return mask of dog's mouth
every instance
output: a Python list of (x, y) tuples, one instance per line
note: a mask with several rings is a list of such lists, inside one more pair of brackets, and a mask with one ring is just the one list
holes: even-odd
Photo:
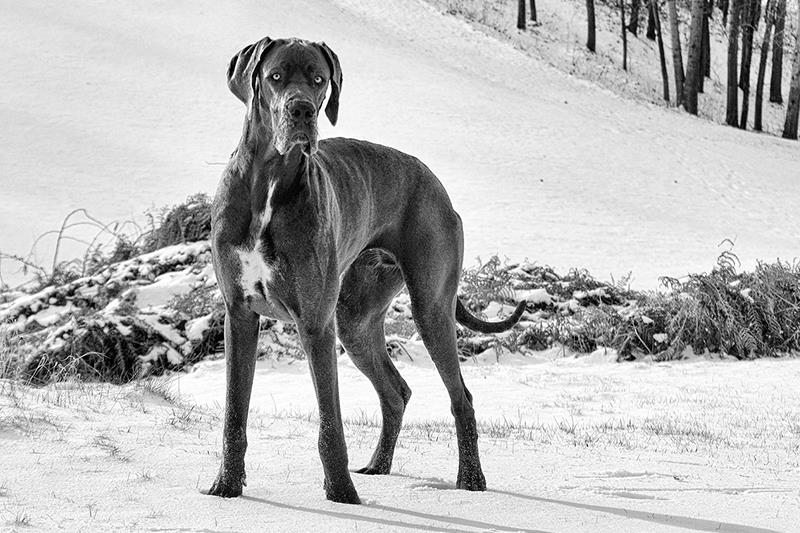
[(295, 144), (293, 143), (310, 144), (311, 142), (311, 136), (306, 132), (298, 131), (300, 132), (295, 132), (289, 135), (289, 142)]
[(297, 145), (299, 145), (303, 153), (308, 156), (313, 155), (317, 150), (317, 141), (316, 136), (304, 131), (297, 131), (289, 135), (289, 139), (288, 146), (291, 147)]
[(280, 128), (275, 138), (275, 145), (279, 153), (284, 154), (288, 152), (295, 146), (299, 145), (302, 151), (307, 155), (312, 155), (317, 151), (318, 145), (318, 141), (314, 126), (296, 126), (292, 127), (287, 125), (289, 127)]

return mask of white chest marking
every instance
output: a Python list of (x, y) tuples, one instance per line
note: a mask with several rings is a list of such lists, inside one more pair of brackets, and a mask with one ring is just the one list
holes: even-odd
[(272, 212), (271, 200), (276, 184), (272, 183), (268, 191), (265, 207), (258, 220), (255, 230), (257, 236), (252, 249), (242, 248), (236, 250), (240, 262), (241, 274), (239, 282), (245, 296), (265, 297), (267, 283), (271, 282), (273, 277), (272, 269), (265, 261), (260, 236), (269, 224)]

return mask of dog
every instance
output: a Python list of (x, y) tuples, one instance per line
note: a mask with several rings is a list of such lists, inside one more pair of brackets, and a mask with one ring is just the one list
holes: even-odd
[(515, 325), (526, 307), (523, 301), (506, 320), (488, 323), (473, 316), (456, 296), (463, 256), (463, 225), (441, 183), (420, 160), (394, 149), (363, 141), (343, 138), (318, 139), (317, 119), (330, 87), (324, 114), (336, 125), (343, 75), (337, 55), (326, 44), (297, 39), (271, 39), (267, 37), (242, 49), (230, 62), (227, 73), (229, 90), (247, 107), (242, 136), (222, 176), (212, 208), (212, 259), (226, 308), (225, 331), (227, 378), (222, 464), (208, 494), (224, 497), (240, 496), (245, 479), (246, 426), (256, 358), (260, 315), (295, 323), (310, 366), (319, 408), (319, 450), (324, 472), (324, 490), (329, 501), (360, 504), (349, 470), (338, 394), (336, 334), (357, 367), (368, 377), (379, 395), (382, 418), (381, 434), (370, 463), (356, 472), (364, 474), (389, 474), (402, 417), (412, 392), (389, 359), (382, 325), (389, 305), (404, 285), (408, 288), (414, 321), (448, 392), (457, 432), (459, 456), (457, 488), (484, 491), (486, 483), (479, 459), (473, 401), (460, 372), (456, 341), (456, 321), (478, 332), (501, 332)]

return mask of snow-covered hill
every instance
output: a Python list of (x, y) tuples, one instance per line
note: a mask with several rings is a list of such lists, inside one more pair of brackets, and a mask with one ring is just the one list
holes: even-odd
[(421, 157), (442, 178), (465, 221), (467, 261), (493, 253), (565, 267), (582, 266), (603, 278), (634, 271), (634, 286), (654, 286), (659, 275), (677, 276), (711, 266), (721, 239), (732, 238), (746, 267), (758, 259), (793, 258), (798, 251), (797, 174), (800, 169), (800, 146), (795, 142), (737, 131), (648, 104), (632, 102), (584, 81), (579, 81), (438, 11), (421, 0), (382, 2), (352, 0), (247, 1), (228, 6), (204, 0), (189, 5), (137, 3), (120, 7), (93, 0), (79, 4), (2, 2), (0, 57), (5, 73), (0, 83), (0, 187), (4, 192), (0, 221), (0, 250), (23, 253), (36, 235), (57, 225), (68, 210), (81, 205), (104, 219), (136, 217), (147, 207), (177, 201), (198, 190), (211, 191), (239, 134), (243, 108), (224, 86), (224, 70), (232, 53), (263, 35), (296, 35), (328, 42), (341, 58), (345, 77), (339, 127), (323, 126), (323, 134), (357, 137), (392, 145)]

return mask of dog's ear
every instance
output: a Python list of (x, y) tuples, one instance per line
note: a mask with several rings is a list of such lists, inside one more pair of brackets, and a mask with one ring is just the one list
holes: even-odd
[(331, 72), (331, 93), (325, 109), (326, 116), (335, 127), (338, 118), (339, 100), (342, 83), (342, 73), (340, 63), (337, 55), (323, 42), (319, 43), (315, 43), (321, 51), (328, 65)]
[(233, 56), (229, 64), (227, 72), (227, 81), (230, 91), (240, 100), (248, 106), (254, 95), (254, 76), (257, 75), (257, 70), (266, 55), (275, 42), (267, 36), (259, 41), (249, 45)]

